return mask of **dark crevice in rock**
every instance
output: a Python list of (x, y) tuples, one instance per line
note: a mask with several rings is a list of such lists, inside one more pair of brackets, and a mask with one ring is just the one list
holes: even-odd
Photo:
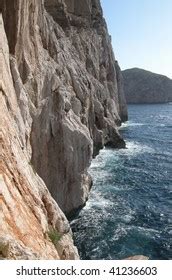
[(17, 33), (18, 15), (17, 17), (18, 9), (18, 4), (16, 0), (13, 1), (9, 0), (0, 0), (0, 9), (3, 17), (4, 23), (4, 25), (8, 41), (10, 53), (13, 54), (15, 53), (15, 48), (17, 40)]

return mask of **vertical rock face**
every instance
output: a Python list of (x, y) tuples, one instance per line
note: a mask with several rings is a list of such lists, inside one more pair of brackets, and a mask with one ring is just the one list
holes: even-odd
[[(68, 222), (48, 191), (43, 181), (34, 173), (32, 168), (27, 161), (27, 156), (23, 152), (18, 138), (9, 126), (8, 121), (12, 121), (11, 119), (7, 119), (3, 124), (8, 129), (8, 133), (3, 129), (1, 133), (1, 150), (3, 163), (0, 163), (0, 227), (0, 259), (78, 259), (78, 255), (77, 250), (73, 244), (72, 236)], [(61, 239), (56, 243), (53, 241), (56, 235), (60, 235)], [(2, 105), (3, 113), (5, 108)]]
[[(4, 226), (2, 233), (7, 234), (23, 243), (19, 245), (21, 252), (27, 246), (38, 253), (38, 257), (67, 258), (77, 258), (77, 253), (72, 241), (67, 222), (61, 211), (48, 192), (47, 187), (55, 200), (63, 211), (68, 214), (83, 206), (87, 199), (91, 183), (91, 179), (87, 171), (93, 156), (105, 145), (116, 147), (124, 147), (125, 143), (119, 134), (117, 128), (127, 116), (125, 100), (123, 94), (120, 70), (115, 60), (99, 0), (76, 1), (60, 0), (13, 0), (0, 0), (1, 22), (1, 63), (4, 70), (0, 85), (2, 102), (1, 101), (2, 135), (1, 139), (3, 159), (1, 164), (2, 170), (2, 189), (7, 191), (3, 194), (3, 214)], [(63, 234), (59, 251), (52, 252), (52, 245), (49, 240), (42, 245), (50, 226)], [(6, 215), (23, 206), (18, 224), (28, 220), (28, 226), (20, 231), (18, 226), (14, 233), (11, 220), (15, 226), (18, 222), (9, 215), (7, 222)], [(35, 222), (35, 232), (30, 235), (31, 229), (29, 225), (33, 215)], [(25, 242), (21, 235), (29, 231), (30, 242)], [(7, 198), (12, 200), (13, 210), (7, 209), (9, 201), (4, 201)], [(37, 237), (37, 247), (30, 241)], [(40, 224), (40, 232), (35, 233)], [(44, 250), (44, 246), (49, 246), (49, 250)], [(2, 27), (4, 20), (5, 32)], [(15, 195), (17, 199), (17, 206), (15, 200)]]
[[(22, 86), (19, 75), (16, 80), (16, 84), (18, 92), (15, 91), (11, 74), (9, 51), (5, 32), (4, 30), (2, 17), (0, 14), (0, 32), (1, 36), (0, 49), (0, 110), (1, 114), (0, 125), (0, 149), (1, 153), (0, 164), (0, 259), (75, 259), (79, 257), (76, 249), (73, 244), (72, 237), (69, 225), (64, 215), (51, 196), (43, 181), (36, 173), (30, 161), (31, 155), (31, 149), (27, 148), (26, 142), (26, 138), (31, 122), (31, 118), (27, 101), (27, 96)], [(58, 244), (53, 243), (50, 237), (52, 230), (54, 234), (59, 234), (61, 238)], [(11, 58), (12, 66), (14, 62)], [(23, 96), (17, 96), (21, 93)]]

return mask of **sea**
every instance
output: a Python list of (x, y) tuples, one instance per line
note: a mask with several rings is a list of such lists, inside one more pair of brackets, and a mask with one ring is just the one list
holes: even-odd
[(144, 255), (153, 260), (165, 260), (172, 259), (172, 104), (158, 104), (154, 105), (128, 105), (129, 120), (121, 126), (120, 132), (126, 142), (127, 149), (114, 149), (104, 148), (92, 162), (89, 172), (90, 172), (94, 181), (87, 204), (76, 216), (71, 222), (75, 243), (78, 248), (81, 259), (88, 260), (102, 260), (123, 259), (135, 255)]

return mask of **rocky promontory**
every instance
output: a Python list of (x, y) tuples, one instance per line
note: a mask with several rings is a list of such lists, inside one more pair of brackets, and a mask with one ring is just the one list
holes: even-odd
[(99, 0), (26, 0), (0, 0), (0, 140), (1, 150), (0, 173), (0, 258), (13, 259), (78, 259), (78, 253), (73, 243), (71, 230), (64, 213), (69, 215), (79, 208), (83, 207), (87, 199), (92, 182), (91, 178), (87, 171), (93, 157), (106, 145), (116, 148), (125, 147), (125, 143), (118, 131), (121, 122), (127, 120), (127, 111), (120, 68), (114, 56), (109, 36)]
[(143, 103), (147, 104), (152, 103), (163, 103), (172, 102), (172, 80), (165, 76), (158, 74), (152, 73), (152, 72), (137, 68), (131, 68), (133, 69), (129, 69), (122, 71), (122, 73), (124, 81), (124, 89), (127, 103), (139, 104)]

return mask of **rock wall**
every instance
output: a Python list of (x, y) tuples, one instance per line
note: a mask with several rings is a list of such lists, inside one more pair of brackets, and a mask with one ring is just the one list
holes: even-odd
[[(23, 90), (23, 98), (17, 95), (22, 92), (16, 92), (14, 88), (11, 74), (9, 52), (5, 31), (4, 30), (2, 17), (0, 14), (0, 32), (1, 36), (0, 49), (0, 110), (1, 114), (0, 123), (0, 149), (1, 153), (0, 164), (0, 259), (78, 259), (77, 249), (74, 247), (70, 227), (66, 218), (56, 203), (52, 198), (47, 188), (42, 180), (37, 174), (31, 163), (31, 150), (27, 148), (25, 141), (27, 130), (30, 125), (31, 119), (27, 106), (24, 102), (26, 97)], [(62, 237), (56, 245), (51, 238), (52, 232), (56, 235), (60, 235)], [(21, 82), (19, 76), (16, 85), (20, 91)], [(14, 63), (13, 58), (11, 58), (11, 63)]]
[[(1, 119), (3, 120), (1, 129), (2, 157), (1, 167), (2, 199), (3, 211), (0, 216), (3, 220), (0, 236), (9, 235), (9, 240), (5, 240), (3, 244), (13, 244), (10, 240), (15, 239), (18, 243), (18, 248), (26, 252), (28, 246), (28, 255), (33, 253), (36, 258), (78, 258), (76, 249), (73, 245), (69, 225), (60, 208), (68, 215), (85, 204), (91, 185), (92, 181), (87, 171), (92, 159), (105, 144), (114, 147), (125, 147), (125, 143), (118, 132), (118, 127), (127, 116), (125, 100), (123, 96), (121, 77), (119, 67), (115, 60), (99, 0), (75, 1), (43, 0), (0, 0), (1, 20), (1, 52), (3, 69), (5, 69), (1, 78)], [(62, 237), (55, 251), (47, 235), (51, 228), (61, 233)], [(5, 32), (2, 26), (4, 20)], [(31, 220), (35, 224), (32, 228)], [(19, 214), (14, 218), (15, 213)], [(45, 250), (46, 245), (49, 249)], [(50, 192), (55, 200), (51, 197)]]
[(163, 103), (172, 102), (172, 80), (165, 76), (153, 73), (152, 72), (137, 68), (133, 68), (126, 70), (122, 71), (124, 82), (124, 89), (126, 97), (127, 103), (139, 104), (143, 103), (147, 104), (152, 103)]

